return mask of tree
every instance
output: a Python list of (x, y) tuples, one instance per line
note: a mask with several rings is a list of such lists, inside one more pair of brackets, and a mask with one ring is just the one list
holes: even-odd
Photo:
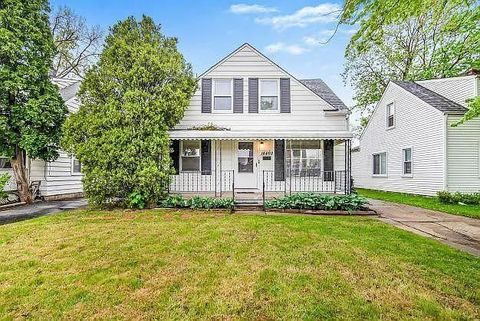
[(177, 48), (177, 39), (163, 36), (159, 26), (149, 17), (144, 16), (140, 22), (131, 17), (114, 25), (106, 38), (105, 45), (98, 62), (86, 74), (79, 93), (82, 104), (78, 112), (71, 115), (65, 124), (63, 145), (67, 151), (74, 153), (81, 163), (84, 174), (84, 191), (91, 204), (103, 206), (119, 198), (125, 200), (131, 197), (141, 195), (148, 204), (154, 204), (160, 197), (164, 196), (171, 172), (169, 132), (182, 118), (196, 87), (196, 82), (191, 69)]
[(480, 10), (477, 1), (459, 1), (455, 0), (433, 1), (416, 0), (408, 1), (374, 0), (355, 0), (346, 2), (341, 22), (360, 24), (360, 29), (352, 38), (346, 50), (346, 62), (343, 76), (345, 82), (350, 82), (354, 89), (354, 98), (358, 108), (363, 109), (379, 100), (389, 80), (415, 80), (457, 76), (479, 65), (480, 57)]
[(51, 15), (50, 22), (53, 35), (56, 53), (54, 60), (52, 71), (52, 76), (57, 77), (63, 77), (71, 75), (82, 77), (87, 69), (92, 65), (99, 55), (101, 42), (103, 37), (103, 33), (99, 26), (89, 27), (84, 18), (78, 15), (67, 7), (64, 6), (59, 8)]
[(50, 81), (49, 74), (54, 54), (54, 46), (48, 18), (49, 8), (47, 0), (0, 0), (0, 154), (10, 157), (13, 170), (21, 200), (28, 203), (33, 202), (25, 167), (25, 160), (26, 154), (32, 159), (41, 159), (45, 161), (55, 160), (58, 156), (58, 144), (61, 134), (61, 127), (67, 114), (67, 110), (56, 86)]

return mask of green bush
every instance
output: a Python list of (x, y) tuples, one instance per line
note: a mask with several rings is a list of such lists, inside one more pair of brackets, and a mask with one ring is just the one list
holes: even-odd
[(298, 193), (266, 201), (264, 206), (267, 208), (290, 209), (301, 209), (324, 210), (334, 210), (353, 211), (362, 209), (367, 202), (366, 198), (355, 194), (347, 195), (326, 195), (311, 193)]
[(234, 205), (233, 199), (217, 198), (195, 196), (189, 199), (185, 199), (182, 195), (170, 195), (159, 204), (163, 207), (174, 208), (179, 208), (202, 209), (232, 209)]
[(440, 202), (446, 204), (458, 204), (460, 203), (472, 205), (480, 205), (480, 192), (468, 194), (469, 193), (459, 193), (461, 192), (451, 193), (446, 191), (442, 191), (437, 193), (437, 196)]
[(10, 175), (7, 173), (3, 173), (5, 174), (0, 175), (0, 200), (6, 199), (8, 195), (7, 194), (5, 191), (5, 187), (7, 184), (10, 178)]

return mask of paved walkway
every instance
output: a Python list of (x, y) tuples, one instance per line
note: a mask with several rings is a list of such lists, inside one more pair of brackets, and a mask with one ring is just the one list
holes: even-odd
[(380, 220), (409, 231), (428, 237), (435, 239), (454, 247), (468, 252), (476, 256), (480, 256), (480, 219), (476, 219), (453, 215), (406, 205), (376, 200), (369, 200), (372, 209), (376, 210), (379, 215)]
[(83, 207), (86, 207), (87, 203), (86, 199), (76, 199), (72, 200), (56, 201), (44, 202), (40, 202), (29, 205), (24, 205), (15, 207), (5, 210), (0, 211), (0, 225), (19, 221), (33, 218), (41, 216), (54, 214), (66, 210), (75, 209)]

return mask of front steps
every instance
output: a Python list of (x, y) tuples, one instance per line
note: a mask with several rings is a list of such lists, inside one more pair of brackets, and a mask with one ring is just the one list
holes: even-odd
[(254, 199), (236, 199), (234, 205), (234, 211), (264, 211), (263, 201), (261, 198), (260, 200)]

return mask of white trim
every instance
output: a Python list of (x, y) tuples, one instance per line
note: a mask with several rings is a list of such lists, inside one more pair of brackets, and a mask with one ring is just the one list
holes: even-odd
[(479, 138), (478, 145), (478, 150), (477, 148), (478, 152), (478, 176), (480, 179), (480, 140)]
[[(388, 177), (388, 159), (387, 152), (385, 151), (380, 151), (382, 152), (378, 152), (372, 153), (371, 157), (372, 163), (371, 162), (372, 177)], [(374, 174), (374, 156), (377, 155), (382, 155), (380, 154), (385, 154), (385, 173)], [(381, 173), (381, 157), (380, 160), (380, 169), (379, 167)]]
[[(395, 128), (396, 124), (396, 109), (395, 102), (393, 101), (391, 102), (386, 104), (385, 109), (385, 118), (386, 130), (390, 130)], [(393, 121), (393, 125), (389, 126), (389, 119), (390, 115), (389, 114), (389, 110), (390, 106), (391, 106)]]
[(81, 167), (82, 167), (81, 163), (79, 161), (80, 165), (80, 172), (75, 172), (74, 169), (74, 161), (76, 160), (78, 161), (75, 156), (72, 155), (71, 158), (71, 176), (79, 176), (83, 175), (81, 171)]
[[(211, 89), (212, 95), (212, 113), (218, 113), (222, 114), (229, 113), (233, 113), (233, 90), (234, 92), (233, 78), (212, 78), (212, 91)], [(219, 110), (215, 109), (215, 98), (216, 96), (221, 97), (229, 97), (226, 95), (216, 95), (215, 92), (215, 83), (217, 80), (230, 81), (230, 109), (228, 110)]]
[[(281, 105), (280, 98), (280, 79), (276, 78), (259, 78), (258, 93), (258, 104), (259, 102), (258, 109), (259, 113), (272, 114), (280, 113), (280, 103)], [(275, 110), (262, 110), (261, 107), (261, 99), (262, 95), (261, 93), (262, 81), (275, 81), (277, 86), (277, 109)], [(268, 97), (270, 96), (265, 96)]]
[(306, 139), (351, 139), (353, 136), (351, 132), (345, 131), (297, 131), (295, 130), (287, 131), (233, 131), (227, 130), (213, 131), (191, 130), (174, 130), (169, 131), (170, 139), (189, 140), (193, 140), (208, 139), (212, 140), (216, 139), (221, 140), (253, 140), (262, 139), (266, 140), (271, 139), (295, 139), (299, 140)]
[(179, 173), (200, 173), (202, 168), (201, 159), (201, 140), (199, 139), (192, 139), (189, 141), (198, 141), (199, 147), (199, 155), (197, 156), (184, 156), (193, 158), (194, 157), (198, 157), (199, 159), (199, 168), (198, 170), (194, 170), (184, 171), (183, 168), (183, 147), (184, 141), (180, 141), (179, 160)]
[[(402, 154), (402, 174), (401, 176), (405, 178), (413, 178), (414, 172), (414, 160), (413, 162), (414, 156), (413, 147), (411, 146), (406, 146), (408, 147), (403, 147), (401, 152)], [(410, 149), (410, 159), (411, 169), (411, 173), (405, 173), (405, 168), (404, 166), (406, 161), (404, 155), (405, 157), (404, 151), (408, 149)]]

